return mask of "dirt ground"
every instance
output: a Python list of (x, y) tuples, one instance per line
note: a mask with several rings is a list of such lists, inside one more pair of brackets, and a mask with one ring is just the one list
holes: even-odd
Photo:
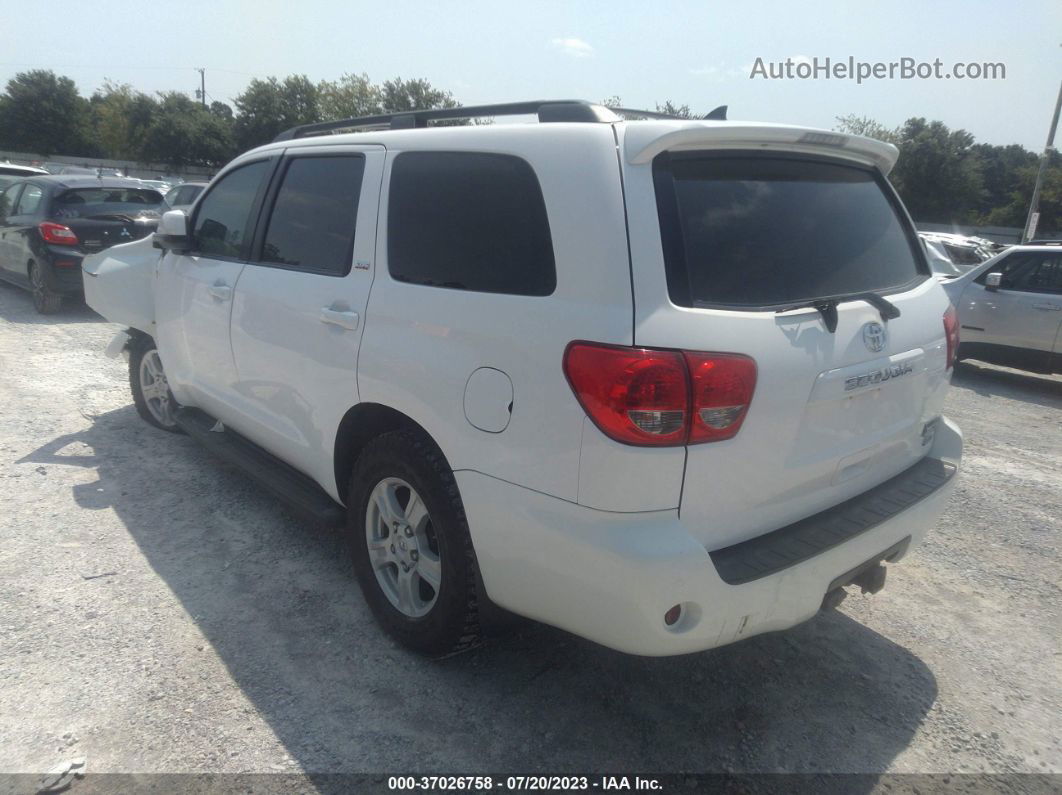
[(340, 534), (303, 525), (241, 474), (220, 464), (187, 438), (156, 431), (140, 420), (131, 405), (125, 363), (102, 357), (115, 328), (81, 305), (49, 319), (34, 314), (28, 293), (0, 286), (0, 772), (39, 772), (81, 758), (90, 772), (337, 772), (412, 773), (652, 771), (957, 772), (1062, 772), (1062, 560), (1062, 379), (967, 363), (957, 369), (947, 409), (967, 435), (965, 470), (954, 500), (926, 544), (890, 571), (886, 590), (874, 597), (851, 596), (841, 607), (794, 629), (703, 654), (659, 659), (627, 657), (547, 627), (527, 624), (467, 654), (434, 663), (400, 650), (377, 629), (356, 588)]

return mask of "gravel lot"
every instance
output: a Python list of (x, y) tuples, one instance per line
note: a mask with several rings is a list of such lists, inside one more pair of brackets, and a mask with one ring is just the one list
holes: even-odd
[(28, 293), (0, 284), (0, 660), (0, 772), (40, 772), (83, 757), (90, 772), (260, 772), (495, 773), (623, 771), (988, 772), (1062, 772), (1062, 666), (1059, 532), (1062, 525), (1062, 380), (973, 364), (959, 366), (947, 410), (967, 434), (965, 472), (953, 502), (926, 544), (890, 573), (886, 590), (874, 597), (851, 596), (840, 608), (791, 631), (759, 637), (709, 653), (660, 660), (628, 657), (546, 627), (524, 624), (475, 651), (440, 662), (427, 662), (398, 648), (378, 631), (355, 586), (340, 535), (301, 524), (239, 473), (222, 465), (186, 438), (158, 432), (139, 420), (130, 402), (125, 363), (101, 355), (115, 329), (82, 305), (51, 319), (34, 314)]

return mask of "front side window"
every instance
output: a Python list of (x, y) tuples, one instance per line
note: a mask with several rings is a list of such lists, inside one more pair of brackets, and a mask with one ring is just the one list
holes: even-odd
[(35, 214), (40, 206), (43, 195), (43, 190), (38, 186), (29, 184), (26, 185), (18, 202), (14, 215), (31, 215)]
[(344, 275), (349, 272), (352, 258), (358, 203), (364, 169), (364, 158), (359, 154), (342, 156), (296, 157), (289, 162), (275, 200), (268, 224), (261, 257), (262, 262), (336, 275)]
[(511, 155), (457, 152), (407, 152), (396, 156), (392, 170), (389, 203), (388, 259), (390, 275), (396, 280), (439, 287), (530, 296), (551, 295), (557, 285), (551, 234), (542, 193), (535, 173), (525, 160)]
[(869, 291), (890, 291), (914, 285), (927, 275), (914, 233), (887, 190), (883, 178), (870, 169), (823, 160), (764, 156), (714, 156), (704, 152), (660, 154), (654, 162), (654, 176), (670, 297), (676, 305), (757, 309)]
[(989, 272), (1001, 274), (1000, 289), (1030, 292), (1039, 292), (1058, 293), (1062, 292), (1062, 253), (1018, 252), (1010, 255), (996, 265), (976, 278), (975, 282), (984, 285)]
[(198, 253), (205, 256), (218, 256), (230, 258), (242, 258), (245, 254), (245, 247), (248, 242), (251, 223), (251, 211), (268, 168), (268, 161), (258, 161), (234, 170), (221, 179), (199, 205), (195, 218), (193, 233)]

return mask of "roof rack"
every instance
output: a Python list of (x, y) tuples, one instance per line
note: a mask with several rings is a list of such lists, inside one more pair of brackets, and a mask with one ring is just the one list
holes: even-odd
[(353, 128), (411, 129), (427, 127), (430, 121), (510, 115), (537, 115), (540, 122), (616, 122), (620, 118), (610, 109), (601, 105), (581, 100), (541, 100), (527, 102), (406, 111), (303, 125), (292, 128), (279, 134), (273, 141), (284, 141)]
[[(619, 114), (655, 119), (681, 119), (677, 116), (658, 112), (626, 108), (612, 108), (582, 100), (539, 100), (534, 101), (424, 110), (405, 111), (301, 125), (282, 132), (273, 141), (277, 142), (329, 133), (339, 130), (377, 128), (394, 130), (424, 128), (432, 121), (513, 115), (537, 115), (539, 122), (584, 122), (595, 123), (621, 121)], [(706, 115), (705, 119), (726, 120), (726, 106), (720, 106)]]

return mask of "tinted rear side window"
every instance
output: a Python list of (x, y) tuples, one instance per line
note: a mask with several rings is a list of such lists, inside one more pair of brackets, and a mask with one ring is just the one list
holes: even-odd
[(737, 156), (717, 157), (699, 153), (663, 154), (653, 162), (670, 297), (676, 305), (757, 308), (859, 292), (892, 290), (917, 283), (928, 271), (919, 254), (914, 234), (886, 189), (882, 176), (868, 169), (809, 159)]
[(290, 161), (279, 189), (268, 225), (261, 260), (267, 262), (336, 275), (346, 275), (351, 267), (357, 210), (365, 159), (359, 155), (320, 157), (298, 157)]
[(389, 205), (388, 257), (390, 274), (398, 280), (427, 285), (486, 292), (534, 296), (550, 295), (556, 287), (555, 265), (550, 230), (540, 186), (531, 166), (519, 157), (498, 154), (443, 152), (408, 152), (397, 155), (392, 170)]

